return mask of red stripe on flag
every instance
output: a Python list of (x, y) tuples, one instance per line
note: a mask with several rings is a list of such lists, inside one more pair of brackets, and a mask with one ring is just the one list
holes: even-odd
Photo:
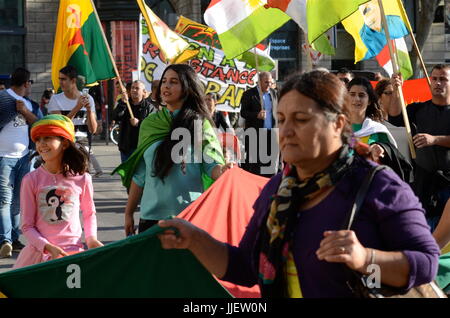
[(222, 1), (223, 0), (212, 0), (209, 5), (207, 9), (211, 8), (212, 7), (218, 3)]
[(376, 57), (377, 60), (380, 65), (383, 66), (385, 65), (391, 60), (388, 46), (387, 44)]
[(263, 51), (265, 51), (267, 47), (268, 46), (263, 45), (265, 44), (259, 43), (261, 44), (257, 44), (256, 47), (257, 48)]

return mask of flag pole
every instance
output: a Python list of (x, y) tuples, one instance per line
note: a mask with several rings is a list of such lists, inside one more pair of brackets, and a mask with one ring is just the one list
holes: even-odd
[[(100, 28), (103, 39), (109, 55), (113, 65), (118, 81), (120, 85), (122, 93), (124, 90), (125, 92), (125, 88), (122, 82), (122, 80), (119, 73), (113, 56), (107, 40), (99, 17), (95, 6), (93, 2), (93, 0), (90, 0), (95, 15)], [(133, 114), (128, 98), (125, 102), (129, 111), (131, 119), (135, 118), (134, 117), (134, 114)]]
[[(391, 39), (387, 21), (383, 5), (382, 0), (378, 0), (379, 6), (380, 8), (382, 24), (385, 31), (385, 34), (388, 45), (394, 73), (399, 75), (399, 69), (397, 57), (396, 52), (393, 46)], [(405, 126), (407, 134), (408, 142), (411, 154), (411, 158), (414, 159), (416, 158), (416, 154), (412, 138), (410, 125), (407, 113), (406, 108), (403, 92), (401, 87), (396, 87), (397, 92), (400, 98), (401, 108), (402, 113)]]
[(430, 88), (431, 90), (431, 83), (425, 64), (421, 53), (417, 43), (408, 17), (406, 13), (406, 11), (403, 5), (401, 0), (397, 0), (398, 6), (400, 9), (404, 18), (407, 27), (411, 37), (413, 43), (413, 47), (414, 47), (417, 53), (423, 70)]
[(258, 76), (258, 83), (257, 83), (260, 100), (261, 108), (261, 110), (264, 110), (264, 104), (263, 97), (262, 93), (260, 89), (260, 78), (259, 67), (257, 54), (256, 47), (254, 47), (254, 53), (255, 59), (256, 69)]
[(307, 65), (308, 65), (307, 71), (312, 71), (313, 67), (312, 59), (311, 54), (311, 49), (308, 37), (308, 35), (302, 28), (305, 39), (306, 47), (307, 62), (308, 61)]

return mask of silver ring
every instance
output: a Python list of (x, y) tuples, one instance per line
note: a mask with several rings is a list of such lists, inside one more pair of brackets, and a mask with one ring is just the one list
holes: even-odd
[(346, 252), (346, 248), (342, 246), (341, 248), (340, 246), (340, 251), (342, 254)]

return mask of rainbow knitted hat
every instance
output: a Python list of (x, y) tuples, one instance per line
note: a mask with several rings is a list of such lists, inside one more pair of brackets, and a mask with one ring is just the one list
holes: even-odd
[(33, 124), (31, 130), (31, 138), (34, 143), (38, 137), (43, 136), (58, 136), (63, 137), (71, 141), (75, 142), (75, 134), (73, 122), (67, 117), (63, 115), (57, 114), (51, 114), (44, 117)]

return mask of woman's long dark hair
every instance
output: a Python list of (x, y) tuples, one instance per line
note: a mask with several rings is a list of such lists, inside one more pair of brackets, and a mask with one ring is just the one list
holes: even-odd
[(179, 141), (177, 140), (171, 140), (172, 132), (178, 128), (185, 128), (189, 130), (191, 138), (191, 144), (193, 144), (194, 132), (194, 124), (195, 120), (199, 120), (208, 119), (214, 127), (211, 117), (204, 101), (204, 95), (202, 85), (197, 75), (191, 66), (184, 64), (172, 64), (167, 67), (162, 75), (158, 88), (158, 103), (161, 104), (161, 87), (163, 84), (162, 80), (168, 70), (172, 70), (177, 73), (182, 89), (181, 95), (182, 101), (182, 106), (179, 112), (173, 119), (169, 133), (155, 151), (154, 163), (154, 176), (159, 177), (162, 181), (167, 176), (174, 163), (171, 157), (172, 149)]
[(372, 86), (369, 80), (365, 78), (361, 77), (356, 77), (347, 84), (348, 91), (350, 91), (351, 87), (356, 85), (361, 86), (365, 88), (369, 98), (368, 106), (367, 107), (365, 116), (375, 121), (382, 122), (383, 120), (383, 114), (381, 108), (378, 103), (378, 99)]

